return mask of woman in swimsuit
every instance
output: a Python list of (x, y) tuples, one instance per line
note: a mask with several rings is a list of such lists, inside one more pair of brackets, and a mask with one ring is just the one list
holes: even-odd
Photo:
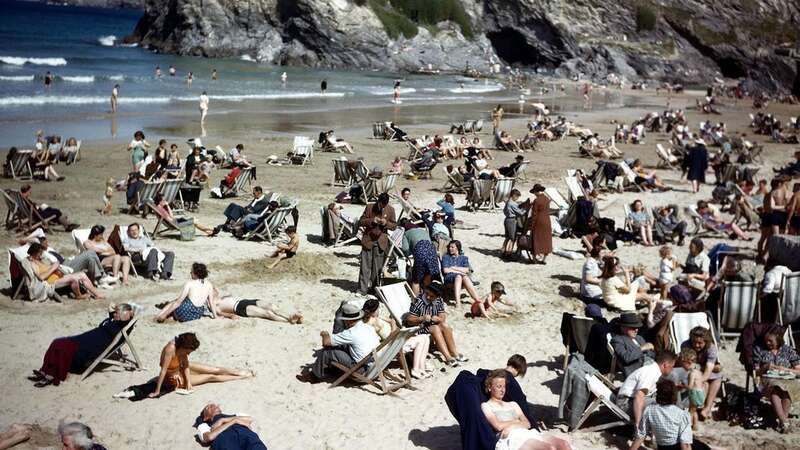
[[(76, 299), (85, 299), (91, 296), (100, 299), (105, 298), (95, 288), (86, 273), (82, 272), (78, 272), (67, 274), (62, 272), (60, 264), (57, 262), (51, 265), (42, 260), (43, 248), (39, 243), (34, 243), (29, 246), (27, 253), (35, 274), (41, 281), (45, 281), (56, 289), (66, 286), (70, 286), (73, 294)], [(82, 286), (88, 292), (84, 294), (80, 291)]]
[(208, 314), (215, 318), (226, 317), (220, 313), (212, 299), (215, 287), (207, 280), (208, 273), (206, 265), (201, 263), (193, 263), (191, 271), (191, 280), (186, 282), (181, 293), (176, 299), (165, 306), (155, 319), (158, 322), (163, 322), (172, 316), (177, 322), (184, 322), (199, 319)]
[(162, 388), (166, 386), (172, 390), (181, 389), (191, 392), (193, 387), (208, 383), (223, 382), (255, 377), (255, 373), (250, 370), (236, 370), (211, 366), (203, 364), (189, 362), (188, 355), (198, 348), (200, 344), (194, 333), (182, 333), (166, 344), (161, 353), (160, 364), (161, 368), (156, 385), (155, 391), (149, 394), (150, 399), (160, 397)]
[(128, 283), (128, 276), (131, 265), (130, 257), (119, 255), (103, 237), (105, 229), (102, 225), (96, 225), (91, 228), (89, 236), (83, 245), (85, 249), (93, 251), (97, 254), (100, 259), (103, 267), (112, 268), (112, 277), (118, 280), (120, 273), (120, 268), (122, 280), (120, 284), (124, 285)]
[(481, 409), (492, 427), (497, 433), (499, 439), (494, 450), (536, 450), (547, 449), (568, 450), (572, 448), (567, 441), (551, 436), (547, 436), (534, 429), (530, 429), (531, 425), (519, 406), (516, 402), (510, 402), (502, 401), (506, 391), (506, 369), (498, 369), (491, 372), (486, 379), (485, 386), (490, 398), (485, 402), (481, 404)]

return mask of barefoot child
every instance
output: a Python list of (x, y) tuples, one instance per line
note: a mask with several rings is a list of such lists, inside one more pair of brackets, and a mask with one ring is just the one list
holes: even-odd
[(101, 215), (107, 215), (111, 214), (113, 206), (111, 200), (116, 184), (114, 178), (110, 177), (106, 183), (106, 188), (103, 199), (104, 205), (103, 209), (101, 211)]
[(276, 259), (272, 264), (268, 266), (270, 269), (276, 267), (280, 260), (292, 258), (296, 253), (299, 247), (299, 238), (297, 235), (297, 231), (295, 226), (290, 226), (285, 229), (287, 234), (290, 239), (287, 244), (278, 244), (276, 252), (271, 256)]
[(674, 270), (678, 268), (679, 265), (677, 259), (673, 254), (670, 246), (664, 245), (659, 250), (659, 254), (661, 258), (658, 281), (658, 285), (660, 288), (661, 298), (662, 300), (667, 298), (667, 292), (669, 287), (674, 281)]
[(689, 400), (689, 408), (692, 419), (692, 428), (697, 430), (698, 408), (702, 408), (705, 403), (705, 394), (703, 378), (701, 372), (695, 368), (695, 364), (697, 357), (696, 352), (690, 348), (681, 349), (680, 358), (680, 364), (689, 376), (686, 387)]
[(502, 283), (494, 281), (491, 285), (491, 292), (485, 296), (483, 300), (473, 302), (471, 306), (471, 316), (474, 318), (484, 317), (490, 321), (494, 317), (507, 317), (508, 314), (499, 311), (494, 307), (495, 303), (501, 303), (513, 307), (513, 305), (507, 300), (503, 300), (502, 297), (506, 292)]

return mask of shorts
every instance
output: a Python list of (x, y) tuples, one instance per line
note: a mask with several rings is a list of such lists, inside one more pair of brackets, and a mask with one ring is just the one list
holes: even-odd
[(286, 255), (285, 259), (288, 259), (294, 257), (296, 254), (296, 252), (292, 251), (286, 251), (285, 254)]
[(204, 305), (199, 307), (194, 305), (187, 296), (174, 311), (173, 314), (174, 319), (179, 322), (183, 322), (195, 320), (202, 318), (207, 312), (207, 307)]
[(689, 389), (687, 393), (690, 401), (690, 404), (700, 409), (705, 404), (706, 396), (704, 389)]
[(504, 223), (505, 239), (511, 240), (515, 240), (516, 236), (517, 228), (517, 218), (505, 218)]
[(234, 306), (234, 311), (238, 316), (243, 317), (249, 317), (246, 310), (248, 306), (256, 306), (258, 301), (259, 300), (242, 299), (237, 302)]
[(800, 215), (793, 215), (791, 219), (790, 220), (790, 227), (796, 229), (800, 229)]

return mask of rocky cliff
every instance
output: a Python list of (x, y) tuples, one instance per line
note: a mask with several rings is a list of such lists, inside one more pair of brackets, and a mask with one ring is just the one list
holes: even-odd
[(774, 49), (785, 42), (794, 45), (800, 32), (800, 2), (780, 0), (520, 0), (145, 0), (145, 12), (130, 39), (161, 51), (213, 57), (248, 54), (262, 61), (294, 65), (393, 70), (414, 70), (427, 66), (444, 70), (461, 70), (468, 66), (481, 70), (497, 59), (508, 64), (547, 69), (568, 76), (579, 72), (599, 80), (612, 73), (631, 79), (654, 79), (687, 82), (707, 82), (710, 77), (748, 78), (765, 87), (790, 87), (797, 74), (794, 60), (774, 55)]

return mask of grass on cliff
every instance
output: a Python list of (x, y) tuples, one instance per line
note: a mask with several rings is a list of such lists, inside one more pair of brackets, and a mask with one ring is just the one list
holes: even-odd
[(645, 2), (639, 2), (636, 7), (636, 24), (637, 32), (651, 31), (655, 30), (658, 16), (657, 12), (654, 6)]
[(442, 21), (451, 21), (459, 25), (463, 35), (468, 38), (472, 38), (474, 34), (469, 18), (459, 0), (355, 0), (358, 5), (370, 7), (382, 23), (387, 34), (394, 39), (402, 35), (408, 38), (413, 38), (418, 32), (418, 25), (431, 27)]

